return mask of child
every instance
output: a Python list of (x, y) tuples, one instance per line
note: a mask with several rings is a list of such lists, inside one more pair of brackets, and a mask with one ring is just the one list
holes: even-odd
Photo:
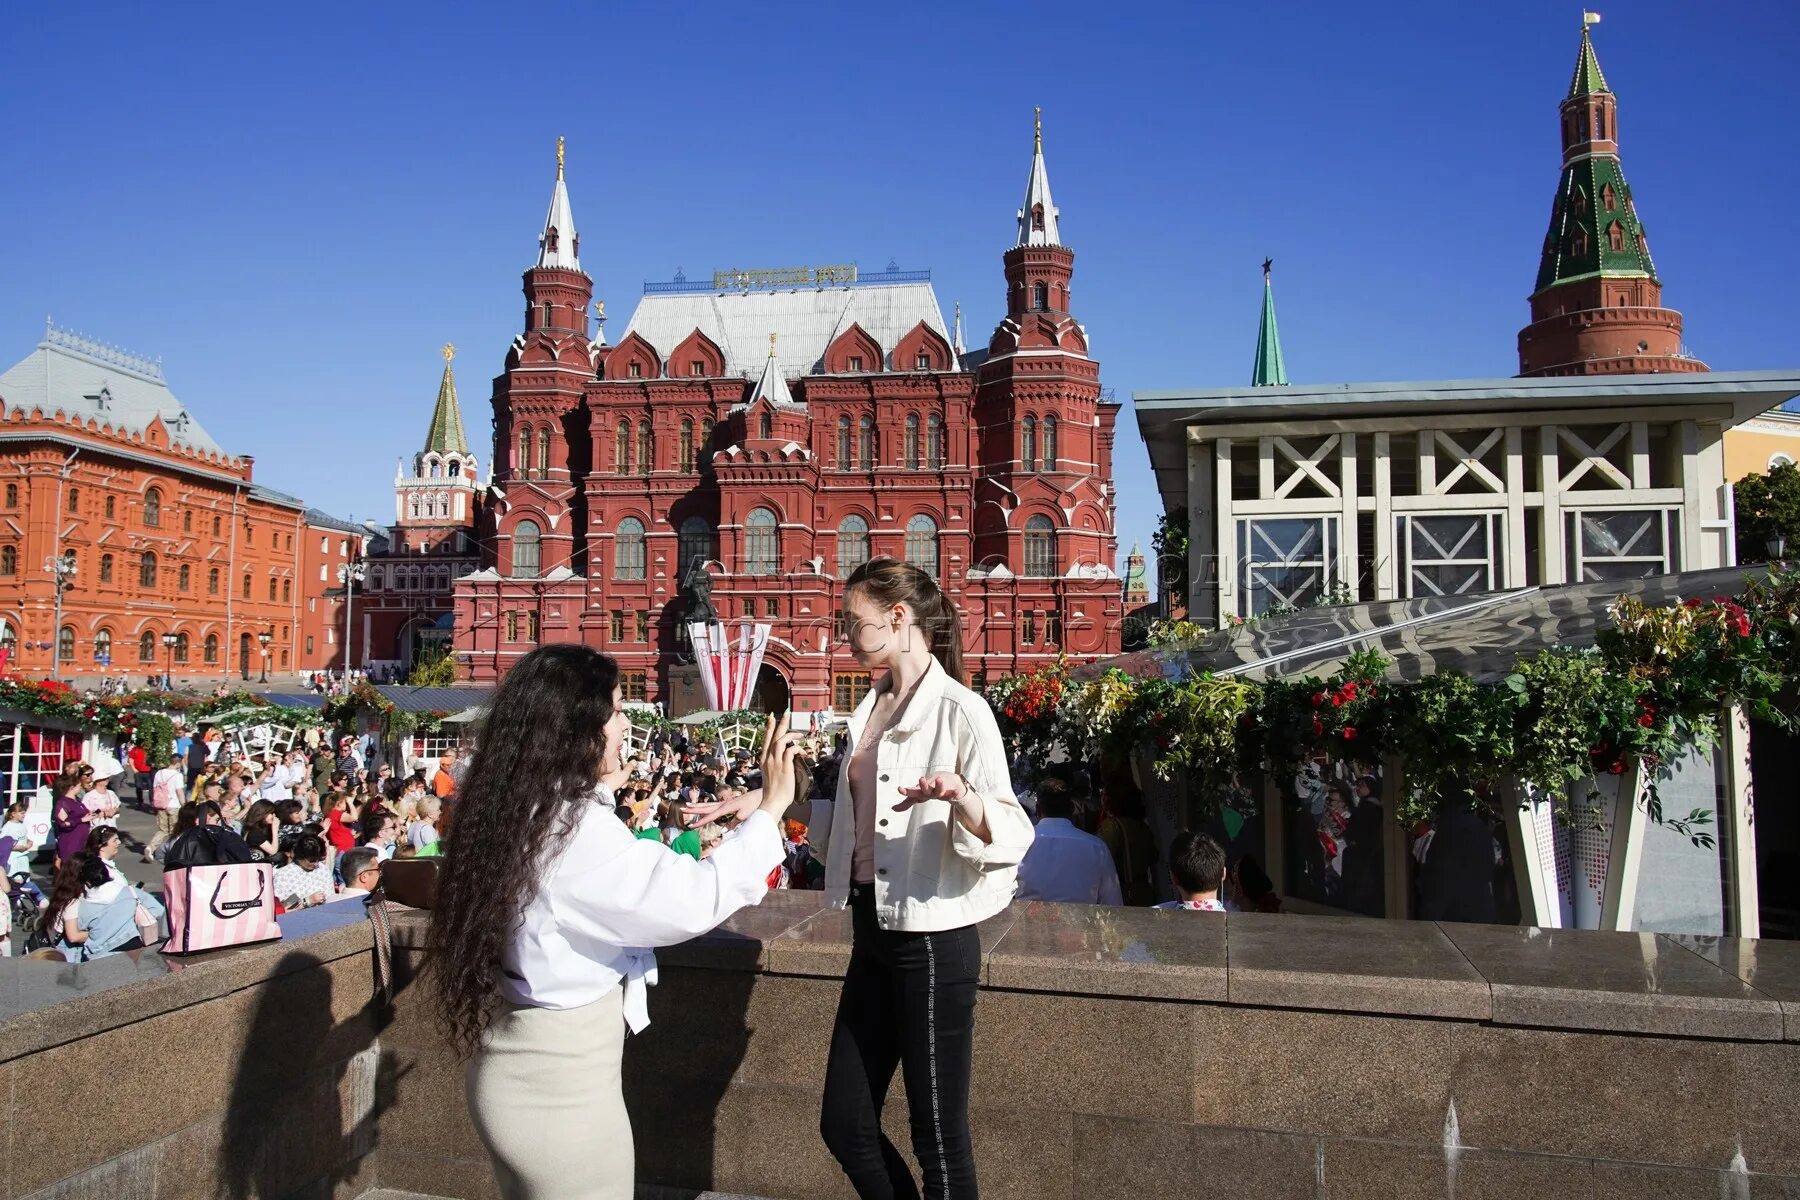
[(1219, 897), (1225, 873), (1225, 853), (1218, 843), (1208, 836), (1190, 831), (1184, 831), (1176, 836), (1169, 850), (1170, 875), (1181, 899), (1156, 905), (1158, 909), (1221, 912), (1228, 911)]
[(4, 816), (4, 823), (0, 825), (0, 840), (12, 839), (12, 850), (5, 863), (5, 875), (24, 877), (20, 884), (21, 890), (30, 895), (41, 905), (44, 898), (42, 891), (30, 878), (32, 853), (38, 847), (30, 840), (28, 827), (24, 820), (28, 806), (27, 800), (19, 799), (7, 806)]

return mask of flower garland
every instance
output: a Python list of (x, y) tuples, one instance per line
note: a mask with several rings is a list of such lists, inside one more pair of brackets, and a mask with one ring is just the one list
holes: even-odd
[(1521, 659), (1499, 685), (1485, 685), (1460, 672), (1438, 672), (1416, 681), (1389, 680), (1386, 659), (1371, 650), (1353, 654), (1333, 676), (1253, 681), (1204, 674), (1187, 680), (1137, 679), (1113, 668), (1092, 680), (1072, 681), (1066, 661), (996, 682), (986, 693), (1008, 742), (1041, 763), (1059, 747), (1097, 761), (1117, 760), (1141, 746), (1153, 750), (1158, 778), (1202, 778), (1205, 792), (1221, 796), (1233, 777), (1268, 770), (1279, 775), (1321, 755), (1372, 763), (1391, 753), (1406, 759), (1405, 788), (1396, 815), (1406, 824), (1429, 816), (1443, 789), (1468, 787), (1485, 796), (1505, 777), (1544, 791), (1563, 792), (1578, 780), (1623, 772), (1635, 761), (1654, 777), (1658, 769), (1691, 746), (1705, 751), (1717, 741), (1721, 713), (1732, 704), (1787, 729), (1800, 729), (1800, 571), (1775, 572), (1748, 581), (1741, 598), (1691, 599), (1676, 607), (1652, 607), (1633, 597), (1621, 597), (1608, 608), (1613, 624), (1590, 650), (1551, 647)]
[(183, 718), (190, 726), (222, 713), (251, 704), (267, 711), (258, 717), (266, 722), (301, 727), (319, 724), (318, 713), (276, 705), (250, 693), (232, 693), (222, 697), (196, 697), (157, 691), (141, 691), (121, 697), (101, 696), (96, 693), (77, 694), (69, 684), (55, 680), (29, 680), (7, 677), (0, 679), (0, 709), (6, 709), (93, 730), (101, 734), (131, 738), (148, 714)]

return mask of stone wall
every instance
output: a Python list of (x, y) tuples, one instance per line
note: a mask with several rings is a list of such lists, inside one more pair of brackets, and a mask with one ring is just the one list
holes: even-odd
[[(1747, 1196), (1800, 1194), (1800, 946), (1785, 943), (1288, 916), (1210, 915), (1021, 904), (987, 924), (973, 1094), (974, 1133), (984, 1195), (1042, 1200), (1230, 1194), (1233, 1198)], [(423, 960), (424, 915), (397, 919), (399, 996), (388, 1020), (363, 1007), (370, 988), (368, 929), (360, 923), (163, 970), (154, 956), (104, 991), (25, 1009), (28, 963), (0, 971), (0, 1094), (13, 1096), (2, 1200), (25, 1196), (352, 1195), (372, 1186), (475, 1200), (497, 1196), (463, 1105), (461, 1072), (431, 1028), (423, 988), (410, 984)], [(851, 1194), (816, 1135), (824, 1055), (848, 947), (846, 920), (807, 894), (783, 893), (703, 939), (664, 952), (650, 1029), (627, 1044), (626, 1071), (641, 1181), (672, 1190), (709, 1188), (800, 1200)], [(116, 1112), (100, 1134), (48, 1114)], [(891, 1137), (907, 1144), (899, 1082), (886, 1115)], [(143, 1085), (154, 1045), (169, 1071), (166, 1083)], [(568, 1148), (571, 1170), (604, 1147)]]

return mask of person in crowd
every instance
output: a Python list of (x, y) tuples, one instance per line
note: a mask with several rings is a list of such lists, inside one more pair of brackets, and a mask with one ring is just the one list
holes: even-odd
[(439, 838), (437, 823), (442, 811), (442, 803), (437, 796), (428, 796), (417, 802), (415, 819), (406, 825), (406, 841), (417, 852), (437, 842)]
[(1109, 848), (1118, 877), (1123, 900), (1126, 905), (1145, 907), (1155, 904), (1157, 891), (1153, 875), (1157, 855), (1155, 838), (1148, 824), (1142, 791), (1131, 777), (1128, 766), (1110, 771), (1104, 782), (1101, 812), (1096, 833)]
[(3, 821), (0, 825), (0, 840), (10, 840), (11, 848), (4, 862), (6, 876), (15, 878), (23, 876), (16, 884), (41, 905), (44, 898), (42, 891), (31, 878), (31, 857), (37, 846), (30, 838), (30, 830), (25, 820), (29, 803), (23, 798), (12, 801), (6, 808)]
[(305, 803), (299, 799), (291, 799), (275, 804), (275, 811), (278, 819), (277, 836), (281, 845), (285, 846), (290, 839), (304, 833), (308, 815)]
[(70, 862), (85, 848), (91, 824), (91, 814), (81, 799), (80, 764), (70, 763), (62, 768), (57, 780), (52, 811), (52, 829), (56, 843), (56, 860), (58, 864)]
[[(905, 1078), (915, 1152), (928, 1198), (974, 1196), (977, 1189), (967, 1110), (981, 955), (978, 923), (1003, 910), (1014, 897), (1018, 865), (1033, 843), (1033, 825), (1013, 794), (1003, 740), (986, 700), (963, 685), (961, 628), (956, 607), (924, 570), (887, 558), (858, 566), (844, 585), (843, 619), (852, 655), (877, 680), (848, 722), (844, 763), (828, 828), (824, 830), (827, 902), (851, 908), (852, 948), (828, 1054), (821, 1122), (823, 1138), (860, 1197), (916, 1196), (920, 1188), (881, 1126), (881, 1112), (896, 1068)], [(771, 801), (785, 809), (794, 797), (791, 782), (764, 780), (759, 799), (775, 788)], [(732, 805), (703, 806), (694, 812), (701, 820), (739, 814), (743, 799)]]
[(431, 791), (440, 799), (453, 795), (456, 785), (455, 776), (453, 772), (457, 759), (457, 752), (453, 748), (442, 753), (435, 765), (435, 771), (431, 779)]
[(199, 825), (220, 825), (225, 824), (221, 809), (215, 800), (184, 803), (178, 811), (174, 837), (178, 837), (182, 834)]
[(657, 835), (670, 850), (699, 860), (702, 855), (702, 844), (697, 831), (689, 826), (679, 799), (670, 798), (663, 803)]
[(251, 850), (254, 862), (272, 862), (277, 859), (280, 843), (278, 810), (276, 804), (264, 799), (257, 799), (250, 807), (240, 825), (239, 832)]
[(1155, 905), (1158, 909), (1216, 912), (1227, 912), (1220, 895), (1224, 881), (1226, 860), (1223, 848), (1210, 836), (1190, 830), (1177, 834), (1169, 848), (1170, 875), (1179, 899)]
[(360, 847), (348, 851), (339, 856), (337, 870), (339, 877), (342, 881), (342, 889), (328, 899), (337, 900), (367, 897), (378, 886), (380, 877), (380, 860), (378, 854), (372, 849)]
[(149, 800), (154, 773), (145, 748), (134, 743), (127, 752), (127, 765), (132, 769), (135, 794), (135, 801), (140, 810), (146, 808)]
[(376, 851), (380, 860), (384, 862), (394, 856), (397, 840), (397, 821), (391, 812), (367, 812), (359, 823), (359, 836), (360, 844)]
[(1103, 839), (1078, 829), (1073, 822), (1075, 803), (1068, 784), (1058, 777), (1042, 779), (1035, 788), (1039, 814), (1035, 837), (1018, 868), (1018, 899), (1069, 903), (1115, 905), (1121, 904), (1120, 884), (1112, 855)]
[(1447, 796), (1439, 805), (1418, 874), (1419, 919), (1492, 924), (1498, 917), (1493, 886), (1498, 850), (1491, 828), (1478, 811), (1479, 800), (1472, 792), (1464, 791)]
[(815, 853), (808, 840), (808, 826), (798, 819), (787, 819), (783, 823), (785, 857), (783, 865), (783, 886), (795, 890), (818, 890), (824, 887), (825, 866)]
[(342, 854), (356, 846), (356, 825), (361, 816), (360, 806), (348, 792), (339, 790), (328, 795), (324, 801), (325, 813), (325, 835), (328, 842), (338, 854)]
[[(1340, 901), (1343, 906), (1353, 912), (1371, 916), (1382, 916), (1385, 908), (1384, 858), (1382, 845), (1384, 810), (1379, 803), (1366, 801), (1355, 805), (1345, 826)], [(1491, 851), (1485, 868), (1491, 882), (1493, 863)]]
[[(84, 768), (81, 779), (86, 788), (82, 796), (83, 806), (88, 809), (91, 827), (117, 827), (117, 814), (121, 807), (119, 798), (112, 788), (112, 779), (123, 770), (116, 759), (102, 751), (98, 766)], [(98, 775), (98, 767), (108, 768), (108, 775)]]
[(169, 751), (162, 747), (152, 747), (148, 752), (150, 761), (156, 768), (152, 781), (152, 806), (156, 814), (156, 832), (144, 847), (142, 858), (144, 862), (154, 862), (156, 853), (174, 833), (178, 811), (187, 798), (185, 774), (181, 766), (169, 758)]
[(322, 748), (314, 754), (312, 766), (312, 778), (315, 789), (322, 795), (328, 793), (332, 786), (332, 778), (336, 768), (336, 757), (326, 749)]
[(156, 902), (146, 894), (128, 885), (101, 850), (119, 846), (116, 829), (95, 831), (100, 844), (93, 853), (85, 849), (74, 853), (58, 868), (50, 897), (43, 910), (41, 928), (70, 962), (80, 962), (119, 952), (143, 948), (158, 941), (159, 928), (144, 901)]
[(327, 862), (327, 848), (322, 838), (312, 834), (300, 834), (290, 842), (291, 860), (276, 868), (274, 875), (275, 895), (287, 910), (310, 907), (326, 903), (335, 893), (331, 869)]
[(1268, 876), (1254, 856), (1246, 855), (1240, 858), (1228, 875), (1230, 898), (1227, 902), (1228, 911), (1236, 906), (1235, 911), (1276, 913), (1282, 911), (1281, 899)]
[[(767, 875), (782, 859), (776, 819), (785, 805), (794, 752), (783, 721), (768, 724), (764, 767), (776, 798), (748, 814), (703, 863), (633, 838), (612, 815), (615, 797), (628, 778), (621, 751), (628, 729), (615, 660), (588, 647), (561, 643), (534, 649), (510, 669), (493, 698), (485, 735), (459, 789), (432, 917), (430, 979), (453, 1050), (466, 1059), (467, 1106), (507, 1200), (628, 1200), (634, 1189), (634, 1153), (620, 1079), (625, 1032), (647, 1026), (646, 982), (654, 977), (653, 947), (686, 941), (765, 895)], [(560, 1147), (586, 1147), (580, 1171), (572, 1171)]]
[(220, 739), (220, 732), (215, 727), (207, 730), (202, 736), (191, 738), (185, 762), (190, 788), (194, 785), (201, 773), (208, 764)]

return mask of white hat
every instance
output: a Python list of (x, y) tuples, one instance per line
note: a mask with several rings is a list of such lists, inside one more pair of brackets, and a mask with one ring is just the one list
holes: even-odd
[(95, 754), (90, 764), (94, 772), (96, 780), (106, 780), (116, 778), (124, 774), (124, 768), (117, 758), (109, 752), (103, 749)]

